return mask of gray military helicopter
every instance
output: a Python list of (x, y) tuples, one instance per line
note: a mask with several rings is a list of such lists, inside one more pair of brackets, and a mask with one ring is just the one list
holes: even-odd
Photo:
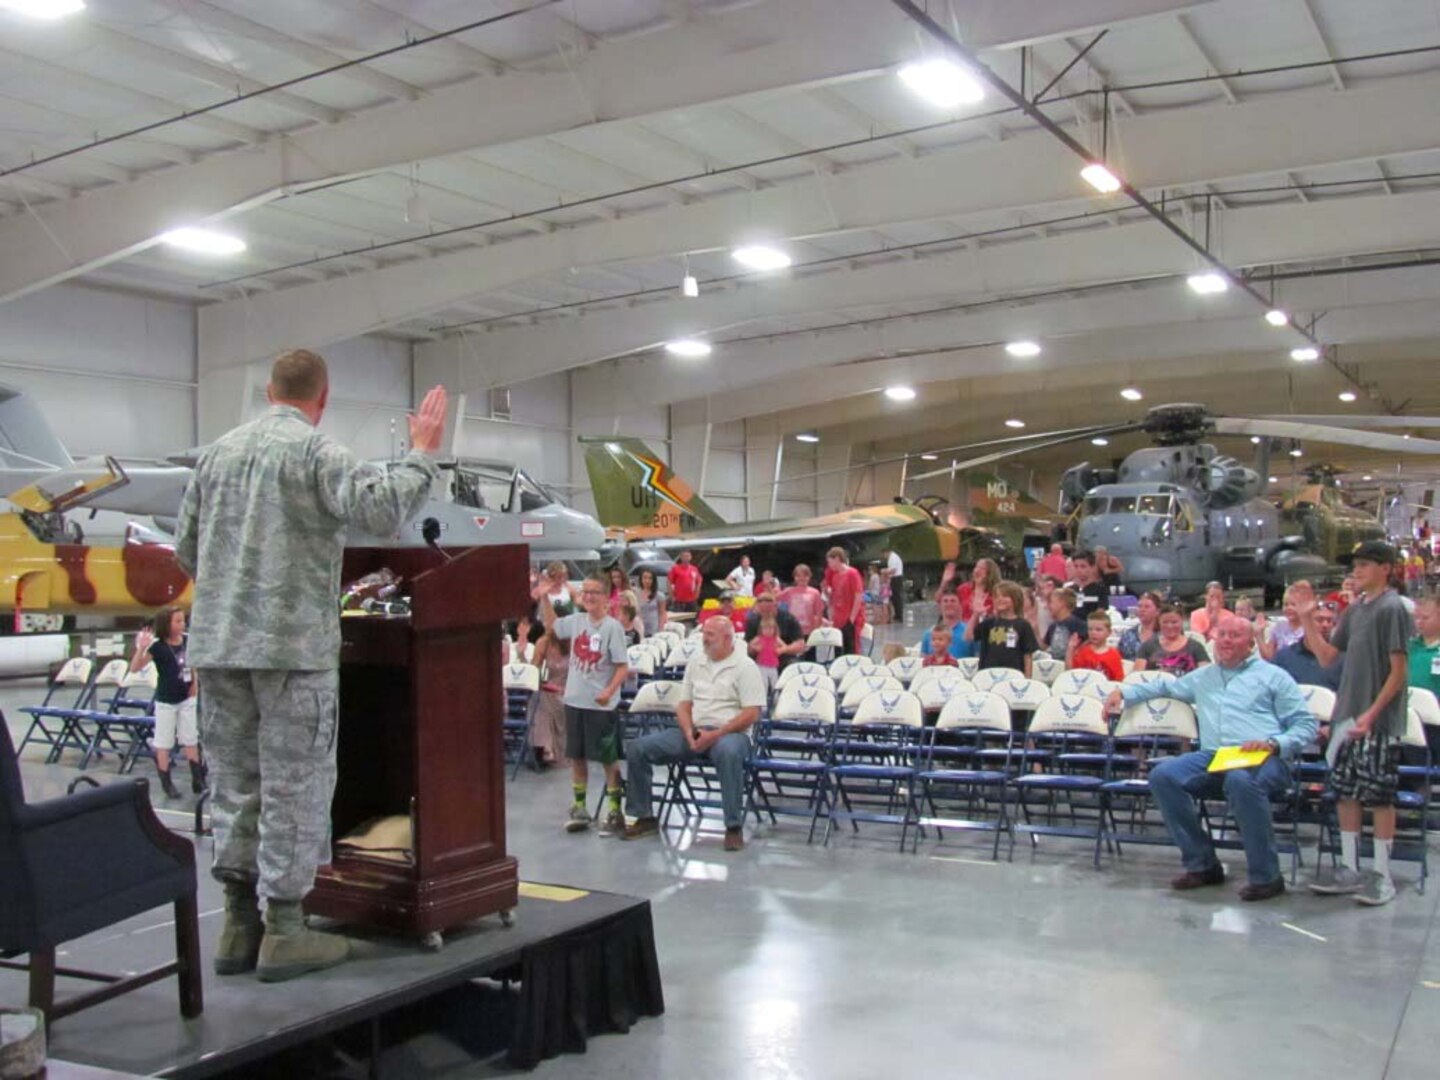
[[(1277, 602), (1287, 583), (1302, 578), (1325, 580), (1341, 571), (1304, 535), (1286, 533), (1278, 507), (1260, 496), (1267, 486), (1271, 439), (1329, 442), (1408, 454), (1440, 455), (1440, 441), (1356, 429), (1371, 421), (1377, 426), (1437, 427), (1440, 419), (1408, 417), (1322, 417), (1233, 417), (1212, 415), (1203, 405), (1183, 403), (1152, 407), (1142, 420), (1032, 435), (1026, 442), (911, 479), (986, 465), (1026, 451), (1139, 430), (1149, 434), (1156, 445), (1133, 451), (1115, 469), (1082, 462), (1065, 471), (1061, 485), (1061, 511), (1074, 516), (1074, 539), (1081, 548), (1105, 547), (1124, 563), (1124, 585), (1133, 592), (1153, 590), (1179, 597), (1196, 597), (1212, 579), (1237, 588), (1264, 588), (1268, 603)], [(1257, 467), (1249, 466), (1202, 440), (1211, 435), (1241, 435), (1259, 439)]]

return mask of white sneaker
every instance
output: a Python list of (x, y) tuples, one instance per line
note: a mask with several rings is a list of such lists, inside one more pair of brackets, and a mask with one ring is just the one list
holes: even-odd
[(1355, 894), (1356, 903), (1369, 906), (1383, 906), (1396, 898), (1397, 891), (1392, 879), (1387, 875), (1372, 872), (1365, 875), (1366, 879), (1362, 889)]
[(1319, 869), (1315, 877), (1307, 885), (1312, 892), (1324, 895), (1347, 895), (1359, 893), (1366, 883), (1365, 875), (1344, 866), (1333, 868), (1326, 866)]

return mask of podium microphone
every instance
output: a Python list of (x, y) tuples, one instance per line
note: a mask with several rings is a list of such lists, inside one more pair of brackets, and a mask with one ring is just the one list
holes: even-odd
[(441, 533), (441, 525), (437, 518), (432, 516), (423, 519), (421, 529), (422, 538), (426, 545), (447, 561), (452, 561), (453, 557), (447, 554), (439, 545), (439, 540)]

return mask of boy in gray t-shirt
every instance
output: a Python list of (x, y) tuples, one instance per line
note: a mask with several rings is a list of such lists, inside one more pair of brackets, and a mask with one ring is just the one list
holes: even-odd
[(583, 612), (557, 618), (547, 593), (548, 583), (544, 583), (534, 592), (548, 634), (571, 643), (567, 678), (563, 698), (566, 717), (566, 756), (571, 760), (573, 800), (566, 826), (568, 833), (587, 830), (591, 820), (587, 804), (588, 764), (592, 759), (603, 765), (610, 808), (600, 835), (610, 835), (625, 831), (620, 772), (620, 737), (615, 711), (621, 687), (628, 676), (628, 655), (624, 632), (619, 622), (608, 614), (608, 585), (596, 575), (583, 582), (580, 600)]
[[(1330, 784), (1336, 795), (1341, 844), (1341, 867), (1333, 871), (1322, 867), (1309, 888), (1325, 895), (1350, 894), (1363, 904), (1378, 906), (1389, 902), (1397, 894), (1388, 868), (1396, 827), (1395, 795), (1398, 777), (1398, 751), (1407, 723), (1408, 640), (1414, 631), (1407, 608), (1388, 582), (1396, 554), (1391, 546), (1381, 541), (1366, 541), (1353, 553), (1353, 574), (1361, 594), (1344, 612), (1328, 643), (1316, 624), (1314, 595), (1303, 595), (1299, 603), (1306, 646), (1324, 667), (1343, 655), (1345, 662), (1333, 712), (1327, 758), (1330, 764)], [(1374, 866), (1371, 874), (1359, 873), (1358, 848), (1365, 807), (1370, 809), (1374, 825)]]

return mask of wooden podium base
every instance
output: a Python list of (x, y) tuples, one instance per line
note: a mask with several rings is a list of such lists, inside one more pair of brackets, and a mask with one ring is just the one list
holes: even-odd
[(347, 856), (319, 869), (314, 888), (304, 901), (305, 912), (348, 923), (389, 931), (400, 936), (419, 937), (452, 929), (492, 914), (511, 911), (518, 903), (518, 866), (515, 858), (507, 856), (484, 865), (418, 879), (412, 866), (379, 860)]

